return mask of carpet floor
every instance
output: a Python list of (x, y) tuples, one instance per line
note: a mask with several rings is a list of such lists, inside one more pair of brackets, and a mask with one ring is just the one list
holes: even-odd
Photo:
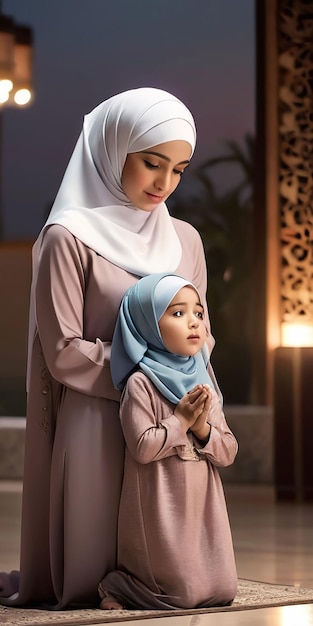
[(92, 625), (104, 623), (126, 622), (130, 620), (138, 620), (156, 617), (203, 614), (225, 611), (232, 611), (300, 604), (313, 604), (313, 590), (299, 587), (273, 584), (248, 580), (239, 579), (237, 595), (232, 605), (228, 607), (214, 607), (210, 609), (202, 609), (161, 611), (141, 610), (104, 611), (99, 609), (70, 610), (57, 612), (35, 609), (27, 609), (0, 607), (0, 626), (67, 626)]

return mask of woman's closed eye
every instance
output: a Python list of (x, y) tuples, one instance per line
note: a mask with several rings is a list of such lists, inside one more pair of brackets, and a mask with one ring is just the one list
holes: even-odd
[(160, 166), (158, 164), (154, 164), (146, 160), (144, 160), (144, 164), (145, 164), (147, 168), (152, 169), (156, 169)]
[[(160, 168), (160, 166), (159, 164), (151, 163), (151, 162), (144, 159), (144, 163), (147, 168), (150, 169), (156, 169)], [(173, 169), (173, 173), (176, 175), (182, 176), (184, 172), (184, 170)]]

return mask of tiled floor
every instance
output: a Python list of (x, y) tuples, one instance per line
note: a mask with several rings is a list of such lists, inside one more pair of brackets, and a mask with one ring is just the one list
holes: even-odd
[[(225, 487), (233, 535), (239, 577), (276, 583), (297, 585), (313, 588), (313, 504), (276, 504), (271, 489), (258, 486), (254, 487), (234, 486), (226, 485)], [(160, 618), (125, 622), (125, 626), (162, 626), (313, 626), (313, 605), (294, 606), (227, 613), (219, 613), (195, 616)], [(1, 569), (18, 568), (21, 487), (20, 483), (0, 482), (0, 549)]]

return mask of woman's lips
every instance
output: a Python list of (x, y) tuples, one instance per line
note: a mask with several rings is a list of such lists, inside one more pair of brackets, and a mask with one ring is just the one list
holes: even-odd
[(150, 192), (145, 192), (149, 199), (150, 200), (153, 202), (159, 203), (162, 202), (163, 198), (163, 196), (158, 196), (154, 194), (148, 193)]

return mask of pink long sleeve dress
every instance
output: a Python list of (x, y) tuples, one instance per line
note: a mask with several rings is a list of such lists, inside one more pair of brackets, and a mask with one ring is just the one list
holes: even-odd
[(106, 576), (99, 586), (100, 597), (106, 591), (117, 598), (125, 607), (147, 609), (164, 609), (206, 607), (230, 604), (237, 592), (237, 575), (228, 516), (221, 479), (217, 468), (229, 465), (234, 461), (238, 447), (236, 439), (227, 424), (218, 395), (214, 391), (210, 405), (208, 417), (211, 428), (208, 442), (204, 445), (190, 432), (185, 434), (178, 419), (174, 414), (175, 406), (162, 396), (143, 372), (138, 371), (129, 377), (121, 402), (121, 421), (126, 443), (124, 476), (119, 517), (118, 550), (118, 569)]
[[(124, 441), (119, 418), (119, 393), (113, 388), (109, 367), (111, 340), (119, 306), (126, 289), (136, 282), (138, 278), (110, 262), (83, 244), (61, 225), (52, 225), (45, 232), (40, 262), (36, 298), (38, 333), (34, 341), (28, 399), (22, 520), (20, 576), (19, 592), (10, 598), (0, 598), (0, 603), (9, 605), (46, 604), (58, 609), (70, 606), (88, 606), (98, 604), (98, 584), (105, 574), (116, 567), (117, 521), (124, 462)], [(206, 267), (202, 243), (198, 232), (188, 223), (173, 218), (173, 223), (182, 244), (182, 259), (175, 271), (196, 285), (205, 303)], [(215, 341), (209, 335), (210, 350)]]

